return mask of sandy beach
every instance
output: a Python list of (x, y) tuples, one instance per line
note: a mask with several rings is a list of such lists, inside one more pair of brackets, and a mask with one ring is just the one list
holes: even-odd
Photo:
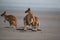
[[(6, 28), (9, 27), (9, 23), (7, 22), (5, 23), (3, 22), (4, 18), (2, 17), (0, 17), (0, 40), (60, 40), (60, 12), (45, 12), (41, 11), (43, 12), (38, 11), (34, 11), (34, 14), (39, 17), (39, 18), (41, 22), (41, 23), (40, 27), (42, 31), (32, 32), (34, 31), (28, 30), (25, 32), (21, 30), (16, 30), (12, 28)], [(23, 25), (23, 19), (26, 14), (25, 15), (24, 11), (14, 12), (16, 11), (10, 12), (12, 11), (7, 11), (7, 14), (11, 14), (15, 16), (16, 16), (18, 23), (18, 27), (22, 27)], [(2, 13), (1, 11), (0, 14)]]

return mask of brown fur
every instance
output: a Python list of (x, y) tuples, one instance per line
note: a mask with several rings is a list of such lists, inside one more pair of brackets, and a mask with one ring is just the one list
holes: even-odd
[(17, 27), (17, 21), (15, 16), (11, 15), (7, 15), (5, 11), (3, 14), (0, 15), (3, 16), (5, 18), (4, 22), (5, 20), (9, 22), (10, 26), (13, 26), (11, 25), (15, 26), (16, 29)]
[(32, 26), (32, 29), (33, 31), (34, 27), (38, 26), (37, 29), (39, 27), (40, 23), (40, 21), (38, 17), (34, 16), (29, 7), (28, 10), (25, 11), (25, 13), (29, 13), (24, 17), (24, 30), (26, 30), (26, 27), (27, 25)]

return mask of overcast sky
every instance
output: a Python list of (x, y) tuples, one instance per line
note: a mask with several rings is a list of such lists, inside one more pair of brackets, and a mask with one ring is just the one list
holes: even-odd
[(60, 0), (0, 0), (0, 9), (3, 8), (14, 8), (14, 7), (19, 9), (21, 7), (25, 7), (38, 8), (60, 8)]

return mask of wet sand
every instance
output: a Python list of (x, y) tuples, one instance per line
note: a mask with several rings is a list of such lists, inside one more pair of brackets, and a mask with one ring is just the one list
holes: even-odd
[[(3, 20), (2, 16), (1, 18), (0, 16), (0, 40), (60, 40), (60, 12), (40, 12), (36, 11), (38, 12), (34, 11), (35, 15), (39, 17), (41, 22), (41, 25), (40, 26), (42, 31), (33, 32), (30, 30), (28, 30), (25, 32), (21, 30), (16, 30), (12, 28), (7, 28), (5, 27), (9, 27), (9, 23), (8, 22), (4, 23)], [(25, 13), (23, 12), (12, 12), (8, 11), (8, 13), (16, 16), (17, 18), (18, 23), (18, 27), (24, 26), (23, 25), (23, 18), (25, 15)], [(1, 13), (0, 12), (0, 14), (1, 14)]]

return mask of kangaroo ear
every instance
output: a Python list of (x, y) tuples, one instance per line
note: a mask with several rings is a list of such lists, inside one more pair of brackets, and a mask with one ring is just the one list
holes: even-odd
[(3, 12), (6, 13), (6, 11)]
[(5, 11), (0, 15), (2, 16), (6, 14), (6, 11)]
[(27, 9), (30, 10), (30, 8)]

